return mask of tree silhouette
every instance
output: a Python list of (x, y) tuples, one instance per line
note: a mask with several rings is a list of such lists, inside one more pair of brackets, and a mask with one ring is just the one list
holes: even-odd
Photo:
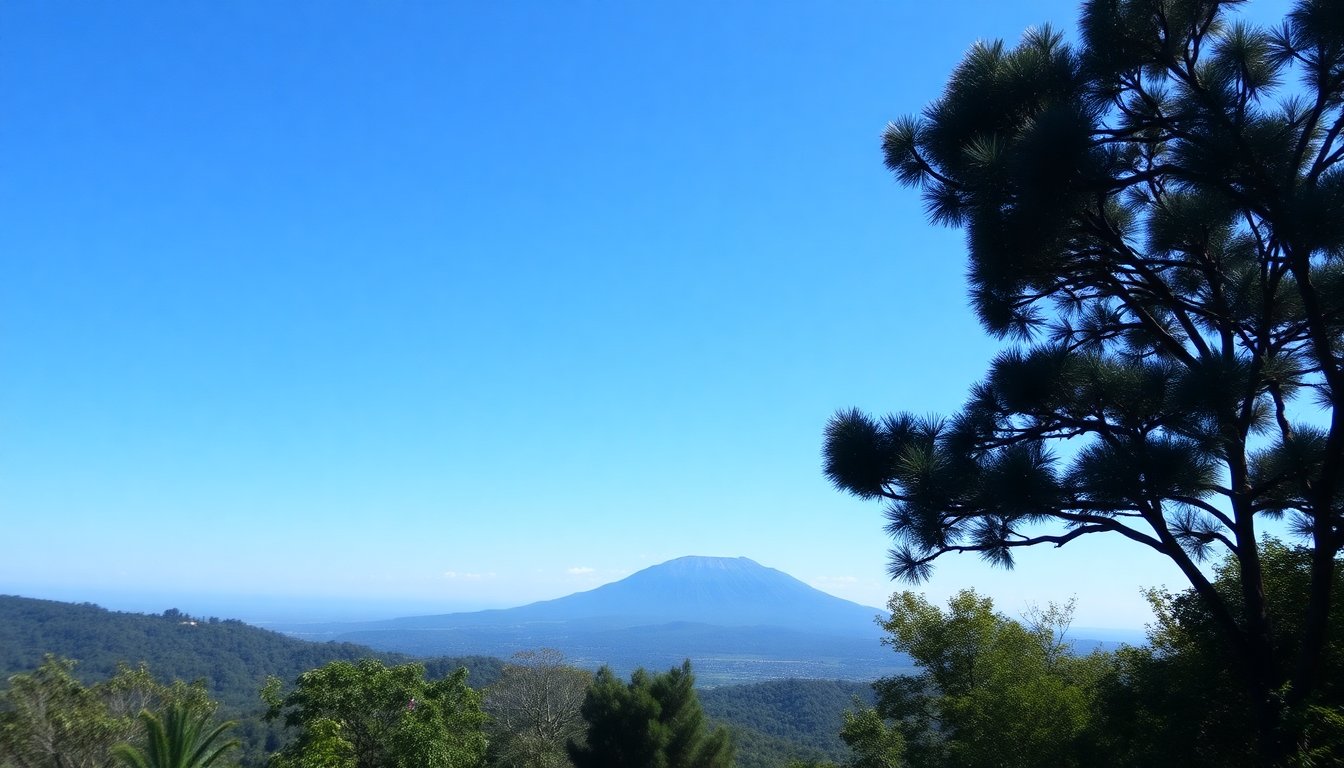
[[(864, 498), (885, 498), (894, 577), (918, 581), (946, 553), (973, 552), (1009, 568), (1018, 548), (1063, 545), (1090, 534), (1118, 535), (1174, 561), (1210, 611), (1255, 707), (1263, 761), (1279, 762), (1298, 738), (1291, 713), (1309, 704), (1318, 680), (1337, 556), (1344, 542), (1344, 414), (1338, 406), (1344, 394), (1344, 135), (1344, 2), (1299, 0), (1278, 29), (1262, 30), (1240, 21), (1219, 0), (1092, 0), (1084, 5), (1078, 46), (1048, 27), (1028, 31), (1016, 47), (977, 43), (953, 73), (944, 94), (921, 113), (890, 124), (884, 136), (885, 161), (900, 182), (921, 188), (931, 221), (967, 230), (970, 300), (986, 330), (1009, 343), (959, 413), (945, 419), (840, 411), (825, 429), (825, 473), (838, 487)], [(1276, 648), (1264, 594), (1259, 541), (1267, 519), (1280, 519), (1311, 548), (1311, 567), (1298, 643)], [(1241, 587), (1234, 600), (1215, 589), (1199, 562), (1221, 550), (1236, 558)]]

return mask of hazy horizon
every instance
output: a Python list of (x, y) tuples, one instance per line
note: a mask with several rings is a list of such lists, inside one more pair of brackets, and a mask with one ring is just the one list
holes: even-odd
[[(262, 595), (164, 593), (110, 591), (86, 588), (78, 592), (56, 590), (41, 594), (21, 594), (16, 596), (76, 603), (93, 603), (110, 610), (133, 613), (158, 614), (173, 608), (198, 618), (237, 619), (257, 626), (273, 628), (308, 623), (372, 622), (398, 618), (515, 608), (537, 602), (489, 604), (454, 604), (392, 599), (349, 601), (340, 598), (266, 594)], [(1071, 638), (1137, 643), (1146, 642), (1143, 627), (1109, 626), (1075, 626), (1068, 631)], [(569, 592), (542, 600), (559, 599), (578, 592)], [(881, 606), (866, 606), (876, 612), (884, 610)]]

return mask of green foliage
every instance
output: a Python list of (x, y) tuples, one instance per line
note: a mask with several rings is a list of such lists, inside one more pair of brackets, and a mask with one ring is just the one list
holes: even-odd
[[(894, 577), (923, 580), (944, 553), (972, 552), (1007, 568), (1023, 546), (1063, 545), (1093, 533), (1119, 535), (1173, 560), (1206, 606), (1247, 693), (1261, 761), (1279, 763), (1303, 737), (1302, 717), (1319, 681), (1338, 555), (1344, 540), (1344, 323), (1344, 69), (1344, 3), (1298, 0), (1279, 29), (1260, 29), (1235, 19), (1228, 2), (1201, 0), (1089, 0), (1084, 5), (1078, 46), (1048, 27), (1028, 30), (1014, 48), (999, 42), (975, 43), (932, 105), (887, 127), (885, 161), (900, 182), (921, 188), (931, 221), (967, 230), (969, 298), (985, 329), (1007, 343), (961, 411), (946, 420), (840, 411), (825, 430), (825, 473), (843, 491), (885, 501)], [(1288, 659), (1274, 642), (1261, 572), (1260, 521), (1284, 518), (1312, 551), (1299, 642)], [(1210, 582), (1198, 563), (1224, 552), (1237, 558), (1237, 605)]]
[(405, 664), (389, 668), (376, 659), (367, 659), (354, 663), (339, 660), (299, 675), (295, 689), (281, 697), (278, 681), (270, 683), (264, 693), (269, 706), (268, 719), (282, 718), (287, 726), (298, 729), (298, 738), (276, 754), (276, 768), (313, 768), (320, 766), (350, 766), (354, 768), (462, 768), (483, 764), (486, 746), (479, 695), (466, 685), (467, 672), (464, 668), (448, 678), (427, 683), (423, 665)]
[(568, 751), (576, 768), (726, 768), (733, 765), (733, 747), (727, 731), (721, 728), (711, 733), (706, 731), (704, 715), (694, 689), (694, 679), (688, 660), (680, 667), (653, 676), (642, 669), (636, 670), (628, 684), (624, 683), (606, 667), (600, 669), (588, 690), (581, 710), (588, 727), (586, 744), (571, 743)]
[(144, 726), (144, 745), (120, 744), (113, 747), (113, 755), (131, 768), (209, 768), (237, 746), (239, 742), (222, 740), (223, 734), (236, 724), (228, 721), (210, 728), (211, 711), (194, 708), (181, 702), (167, 704), (163, 717), (147, 710), (141, 711), (140, 718)]
[(142, 728), (136, 717), (141, 711), (180, 708), (210, 716), (215, 707), (202, 686), (176, 682), (168, 686), (157, 682), (145, 667), (133, 668), (122, 666), (114, 677), (87, 687), (74, 677), (75, 662), (48, 655), (34, 672), (12, 676), (0, 702), (0, 765), (12, 765), (16, 768), (110, 768), (114, 765), (113, 746), (133, 740)]
[[(122, 662), (145, 663), (168, 679), (203, 680), (210, 696), (220, 702), (222, 715), (239, 723), (233, 734), (243, 742), (239, 763), (250, 768), (260, 768), (280, 743), (282, 724), (263, 721), (264, 708), (256, 697), (269, 675), (287, 680), (334, 660), (354, 661), (373, 657), (391, 665), (410, 662), (411, 656), (379, 652), (351, 643), (316, 643), (296, 639), (235, 620), (193, 617), (172, 608), (160, 616), (114, 612), (89, 604), (73, 604), (0, 595), (0, 678), (33, 670), (42, 661), (44, 651), (80, 660), (73, 674), (87, 685), (115, 677)], [(498, 678), (502, 661), (489, 657), (420, 659), (430, 680), (448, 677), (464, 666), (469, 668), (468, 686), (482, 688)], [(128, 710), (131, 719), (140, 711), (138, 707)]]
[[(1155, 590), (1149, 594), (1158, 620), (1150, 628), (1150, 646), (1120, 650), (1114, 672), (1105, 679), (1100, 699), (1098, 735), (1116, 766), (1252, 766), (1260, 764), (1250, 698), (1235, 668), (1235, 655), (1230, 666), (1225, 643), (1204, 601), (1190, 590), (1177, 595)], [(1344, 704), (1344, 575), (1337, 571), (1332, 597), (1330, 640), (1323, 655), (1320, 681), (1295, 725), (1304, 735), (1292, 758), (1299, 765), (1330, 765), (1327, 755), (1344, 755), (1344, 731), (1341, 727)], [(1265, 594), (1276, 647), (1282, 648), (1281, 659), (1291, 659), (1301, 638), (1312, 560), (1310, 549), (1268, 539), (1262, 545)], [(1215, 586), (1238, 611), (1243, 610), (1237, 560), (1228, 557), (1217, 570)]]
[(841, 736), (854, 752), (854, 759), (847, 764), (847, 768), (900, 768), (904, 765), (905, 739), (899, 728), (886, 723), (875, 709), (861, 709), (855, 712), (846, 712)]
[(277, 754), (269, 763), (274, 768), (356, 768), (355, 751), (353, 744), (342, 737), (340, 723), (327, 718), (318, 718), (307, 727), (306, 742), (302, 750), (292, 750), (286, 753)]
[(491, 765), (513, 768), (567, 768), (572, 765), (567, 752), (568, 742), (583, 742), (585, 727), (581, 707), (592, 679), (591, 673), (564, 664), (563, 654), (553, 649), (516, 653), (504, 668), (499, 680), (484, 692), (484, 710), (491, 717), (486, 730), (490, 737), (489, 761)]
[(877, 708), (850, 714), (843, 734), (857, 755), (853, 765), (865, 768), (900, 764), (906, 754), (911, 765), (1009, 768), (1085, 766), (1099, 762), (1089, 737), (1098, 682), (1109, 669), (1109, 657), (1099, 654), (1081, 658), (1069, 654), (1062, 638), (1071, 614), (1071, 606), (1050, 608), (1037, 614), (1027, 626), (994, 612), (992, 600), (964, 590), (950, 600), (946, 612), (908, 591), (891, 597), (888, 644), (910, 655), (924, 670), (920, 676), (879, 680)]

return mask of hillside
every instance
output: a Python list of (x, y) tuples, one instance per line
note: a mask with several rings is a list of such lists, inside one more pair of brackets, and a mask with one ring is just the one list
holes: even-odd
[(844, 712), (855, 708), (856, 701), (870, 707), (876, 700), (871, 684), (842, 681), (784, 679), (752, 684), (728, 686), (700, 691), (699, 697), (706, 713), (713, 722), (726, 725), (733, 733), (738, 747), (738, 768), (772, 768), (796, 761), (828, 761), (840, 763), (850, 758), (850, 750), (839, 737)]
[[(372, 655), (397, 664), (410, 660), (409, 656), (378, 651), (349, 642), (307, 642), (231, 619), (193, 618), (171, 609), (160, 615), (113, 612), (89, 603), (77, 604), (0, 595), (0, 678), (34, 669), (47, 653), (79, 660), (78, 674), (87, 681), (113, 675), (119, 662), (134, 664), (145, 662), (160, 679), (206, 680), (213, 696), (229, 706), (251, 708), (268, 674), (292, 681), (300, 673), (337, 659), (352, 660)], [(430, 659), (431, 674), (444, 674), (464, 664), (472, 673), (470, 684), (478, 688), (496, 679), (501, 661), (493, 658)]]

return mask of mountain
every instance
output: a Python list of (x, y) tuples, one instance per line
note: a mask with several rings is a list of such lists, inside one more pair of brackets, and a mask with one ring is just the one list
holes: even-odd
[(355, 642), (385, 650), (429, 655), (508, 654), (537, 647), (557, 647), (579, 665), (607, 664), (624, 673), (637, 666), (666, 667), (690, 657), (702, 682), (713, 684), (788, 677), (867, 680), (906, 669), (910, 664), (880, 644), (881, 631), (874, 621), (880, 611), (826, 594), (784, 573), (744, 558), (683, 557), (642, 570), (624, 579), (589, 591), (514, 608), (360, 623), (280, 626), (282, 630), (304, 638)]
[(880, 611), (824, 593), (776, 569), (765, 567), (745, 557), (733, 558), (687, 556), (647, 568), (621, 580), (589, 591), (514, 608), (431, 616), (411, 617), (367, 624), (365, 628), (442, 629), (449, 627), (500, 626), (527, 623), (588, 621), (610, 628), (682, 622), (730, 626), (771, 626), (813, 632), (823, 627), (826, 633), (872, 638), (881, 635), (873, 620)]

